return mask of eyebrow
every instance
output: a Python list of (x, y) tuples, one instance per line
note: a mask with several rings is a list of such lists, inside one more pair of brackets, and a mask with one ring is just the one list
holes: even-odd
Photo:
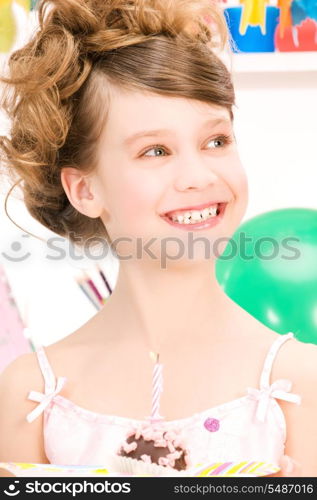
[[(123, 142), (123, 146), (129, 146), (138, 139), (144, 137), (155, 137), (160, 135), (173, 133), (173, 131), (169, 129), (157, 129), (153, 130), (146, 130), (140, 131), (126, 138)], [(231, 120), (224, 118), (213, 118), (215, 119), (210, 119), (206, 121), (203, 125), (203, 127), (210, 126), (215, 127), (222, 124), (225, 125), (231, 125)]]

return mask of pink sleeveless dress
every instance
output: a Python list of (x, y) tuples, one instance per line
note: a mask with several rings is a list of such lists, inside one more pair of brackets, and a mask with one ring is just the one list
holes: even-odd
[[(284, 448), (286, 437), (286, 424), (283, 412), (276, 400), (283, 400), (300, 405), (301, 396), (291, 393), (292, 382), (287, 379), (269, 380), (273, 362), (281, 345), (293, 337), (293, 332), (278, 337), (271, 346), (265, 360), (258, 387), (248, 387), (241, 397), (185, 418), (166, 422), (166, 429), (176, 428), (180, 431), (193, 464), (202, 463), (236, 461), (259, 461), (279, 465), (284, 456)], [(120, 449), (132, 424), (140, 423), (142, 421), (124, 417), (97, 413), (81, 407), (59, 394), (67, 379), (61, 375), (56, 379), (48, 360), (43, 346), (39, 346), (36, 352), (38, 360), (45, 382), (45, 394), (31, 390), (27, 398), (39, 403), (26, 417), (27, 421), (31, 422), (44, 412), (43, 426), (45, 453), (51, 464), (60, 465), (78, 465), (101, 466)]]

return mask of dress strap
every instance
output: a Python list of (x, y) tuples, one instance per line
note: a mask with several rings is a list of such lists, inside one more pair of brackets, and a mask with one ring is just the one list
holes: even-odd
[(254, 399), (258, 402), (256, 414), (256, 418), (262, 422), (265, 421), (270, 404), (270, 401), (275, 398), (293, 403), (300, 404), (302, 398), (298, 395), (290, 392), (292, 387), (292, 382), (287, 379), (278, 379), (271, 384), (270, 379), (273, 363), (279, 349), (284, 342), (294, 337), (293, 333), (290, 332), (279, 336), (272, 344), (266, 357), (260, 380), (260, 389), (248, 387), (247, 391), (250, 397)]
[(273, 363), (278, 352), (281, 346), (288, 340), (294, 337), (293, 331), (279, 336), (272, 344), (266, 357), (261, 375), (260, 382), (260, 389), (266, 389), (270, 387), (270, 382), (271, 374)]
[(44, 349), (41, 345), (36, 348), (36, 353), (39, 364), (45, 383), (44, 394), (36, 391), (30, 391), (28, 395), (28, 399), (41, 403), (33, 410), (26, 417), (27, 421), (30, 423), (42, 413), (50, 403), (55, 396), (60, 392), (64, 385), (66, 381), (66, 377), (58, 377), (57, 382), (54, 374)]
[(56, 385), (56, 379), (51, 366), (49, 362), (45, 351), (43, 346), (41, 345), (37, 347), (36, 352), (37, 357), (40, 368), (44, 379), (45, 385), (45, 394), (47, 394), (51, 393), (54, 389)]

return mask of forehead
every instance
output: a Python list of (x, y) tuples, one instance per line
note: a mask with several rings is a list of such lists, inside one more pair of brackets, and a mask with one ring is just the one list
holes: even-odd
[(117, 89), (112, 89), (106, 127), (105, 128), (105, 134), (109, 136), (116, 135), (116, 139), (122, 142), (126, 141), (131, 136), (139, 133), (141, 134), (156, 129), (171, 129), (181, 127), (193, 128), (200, 127), (208, 120), (210, 126), (213, 122), (224, 121), (230, 124), (230, 116), (229, 111), (225, 108), (196, 100), (173, 96), (164, 96), (149, 92), (134, 91)]

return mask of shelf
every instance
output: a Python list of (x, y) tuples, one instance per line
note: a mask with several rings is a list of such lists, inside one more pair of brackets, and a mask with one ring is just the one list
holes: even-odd
[(295, 52), (247, 53), (232, 54), (231, 56), (229, 64), (233, 73), (254, 73), (277, 72), (282, 73), (289, 72), (317, 72), (317, 51), (313, 51), (311, 52)]

